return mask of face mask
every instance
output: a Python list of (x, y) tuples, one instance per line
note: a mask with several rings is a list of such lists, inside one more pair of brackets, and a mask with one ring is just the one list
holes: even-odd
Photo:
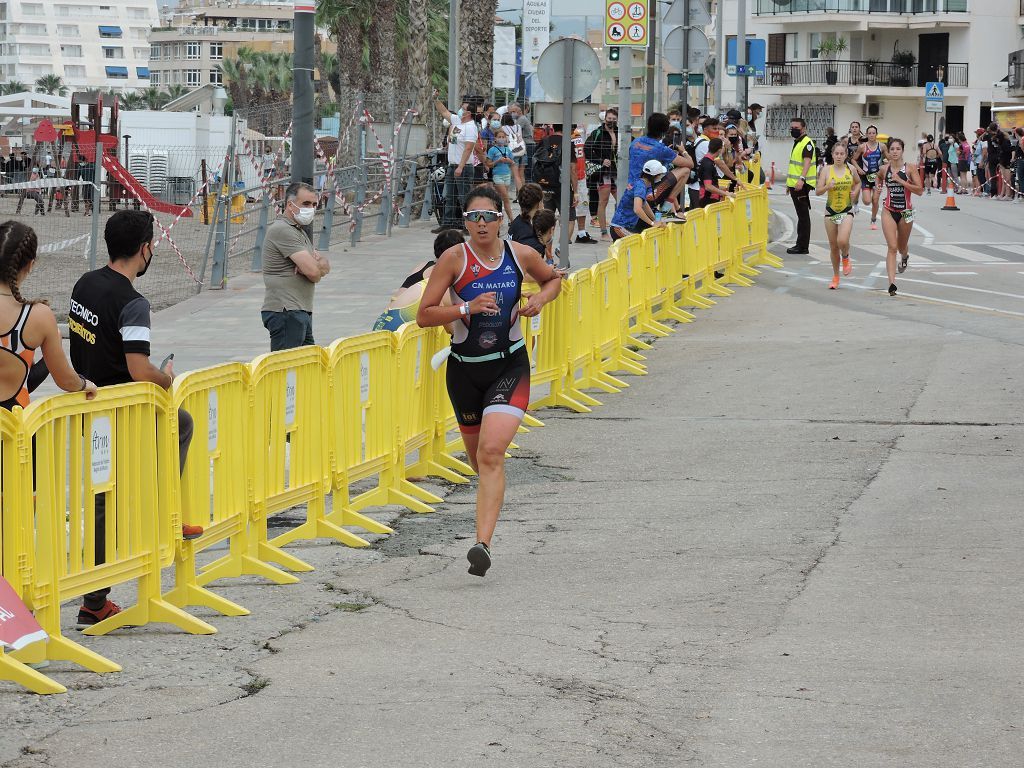
[(687, 137), (692, 138), (696, 135), (692, 126), (687, 126), (686, 129), (686, 133)]
[(295, 221), (302, 226), (306, 226), (312, 223), (315, 215), (315, 208), (301, 208), (297, 207), (296, 213), (294, 215)]
[(681, 121), (675, 120), (670, 123), (671, 127), (677, 130), (682, 130), (682, 126)]
[(508, 142), (507, 138), (501, 137), (495, 139), (496, 145), (502, 147), (507, 146)]
[(150, 255), (149, 259), (145, 262), (145, 266), (137, 274), (138, 277), (142, 277), (147, 272), (149, 267), (152, 262), (153, 258), (153, 253), (151, 245), (150, 247)]
[(460, 108), (456, 113), (456, 117), (461, 121), (463, 119), (464, 115), (464, 109)]
[(791, 128), (791, 136), (795, 139), (801, 137), (802, 133), (802, 129), (798, 128)]
[(733, 137), (729, 137), (729, 141), (733, 144), (737, 144), (739, 143), (739, 139), (738, 135)]
[(498, 130), (501, 126), (501, 121), (493, 118), (490, 122), (490, 126), (493, 130)]

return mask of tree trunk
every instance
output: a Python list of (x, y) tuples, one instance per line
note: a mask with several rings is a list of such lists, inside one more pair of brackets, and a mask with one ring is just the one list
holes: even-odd
[(460, 93), (476, 96), (488, 102), (491, 96), (493, 80), (493, 44), (495, 20), (497, 8), (497, 0), (461, 0), (460, 9), (459, 61), (460, 65)]
[(322, 41), (319, 34), (314, 34), (314, 66), (319, 76), (315, 84), (318, 104), (322, 105), (330, 102), (330, 96), (328, 88), (329, 80), (329, 73), (325, 71), (322, 46)]
[(420, 121), (424, 121), (431, 106), (430, 101), (431, 88), (429, 63), (428, 38), (428, 0), (409, 0), (409, 17), (410, 21), (409, 36), (412, 44), (409, 46), (410, 56), (408, 71), (410, 84), (416, 91), (416, 108), (420, 115)]

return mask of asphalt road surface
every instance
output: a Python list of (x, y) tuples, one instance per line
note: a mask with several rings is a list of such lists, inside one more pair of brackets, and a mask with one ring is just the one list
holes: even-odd
[[(790, 200), (782, 196), (773, 197), (773, 208), (784, 217), (785, 233), (772, 250), (785, 258), (786, 269), (769, 275), (760, 284), (774, 286), (779, 292), (792, 292), (816, 301), (831, 302), (843, 307), (884, 313), (894, 311), (894, 305), (916, 304), (923, 316), (940, 325), (974, 331), (984, 327), (1001, 338), (1022, 338), (1024, 315), (1024, 205), (958, 195), (955, 199), (960, 211), (942, 211), (947, 197), (938, 193), (914, 198), (914, 206), (918, 211), (910, 244), (910, 261), (906, 273), (897, 276), (898, 296), (888, 298), (885, 259), (886, 246), (880, 223), (878, 230), (870, 230), (870, 212), (861, 207), (855, 221), (851, 242), (852, 276), (842, 279), (839, 290), (830, 292), (827, 287), (832, 275), (827, 238), (824, 229), (824, 198), (813, 199), (811, 253), (806, 256), (784, 254), (785, 247), (793, 243), (795, 216)], [(885, 302), (872, 301), (875, 296), (884, 296)]]

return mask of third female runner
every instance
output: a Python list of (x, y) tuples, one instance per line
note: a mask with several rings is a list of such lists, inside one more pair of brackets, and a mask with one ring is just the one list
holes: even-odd
[(877, 218), (881, 191), (877, 181), (878, 173), (881, 166), (886, 160), (886, 147), (877, 141), (878, 130), (876, 126), (872, 125), (867, 128), (867, 139), (860, 146), (852, 160), (855, 166), (859, 167), (862, 180), (861, 188), (865, 207), (871, 203), (871, 229), (877, 230)]
[(832, 149), (833, 164), (823, 164), (816, 186), (816, 195), (828, 193), (825, 217), (825, 228), (829, 240), (831, 260), (834, 274), (829, 286), (830, 290), (838, 288), (840, 277), (840, 258), (844, 275), (848, 276), (852, 271), (849, 255), (850, 238), (853, 225), (854, 211), (853, 207), (859, 193), (860, 181), (856, 168), (848, 162), (848, 143), (841, 140)]
[[(468, 551), (469, 574), (483, 577), (491, 564), (490, 544), (503, 501), (505, 487), (504, 456), (524, 416), (530, 397), (530, 364), (518, 318), (535, 316), (560, 293), (562, 273), (547, 265), (534, 247), (500, 239), (503, 202), (497, 190), (487, 184), (474, 187), (465, 200), (464, 222), (469, 232), (469, 242), (445, 250), (431, 273), (417, 313), (417, 323), (424, 328), (454, 323), (455, 329), (446, 375), (448, 394), (454, 408), (470, 464), (479, 474), (476, 515), (476, 544)], [(541, 286), (539, 293), (522, 295), (522, 283), (529, 277)], [(444, 294), (449, 293), (453, 306), (440, 306)]]
[(888, 160), (879, 171), (880, 182), (887, 188), (887, 196), (884, 203), (883, 230), (887, 244), (887, 273), (890, 280), (889, 291), (890, 296), (895, 296), (897, 291), (895, 280), (897, 269), (896, 254), (900, 254), (898, 270), (901, 274), (906, 270), (909, 258), (909, 240), (913, 226), (914, 212), (911, 198), (912, 194), (922, 195), (923, 187), (917, 166), (904, 162), (904, 142), (899, 138), (890, 138), (888, 150)]

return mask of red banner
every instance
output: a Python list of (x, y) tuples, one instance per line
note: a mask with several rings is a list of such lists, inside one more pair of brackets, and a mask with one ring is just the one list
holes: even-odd
[(47, 639), (48, 635), (41, 627), (34, 617), (6, 580), (0, 577), (0, 647), (18, 650), (31, 643)]

